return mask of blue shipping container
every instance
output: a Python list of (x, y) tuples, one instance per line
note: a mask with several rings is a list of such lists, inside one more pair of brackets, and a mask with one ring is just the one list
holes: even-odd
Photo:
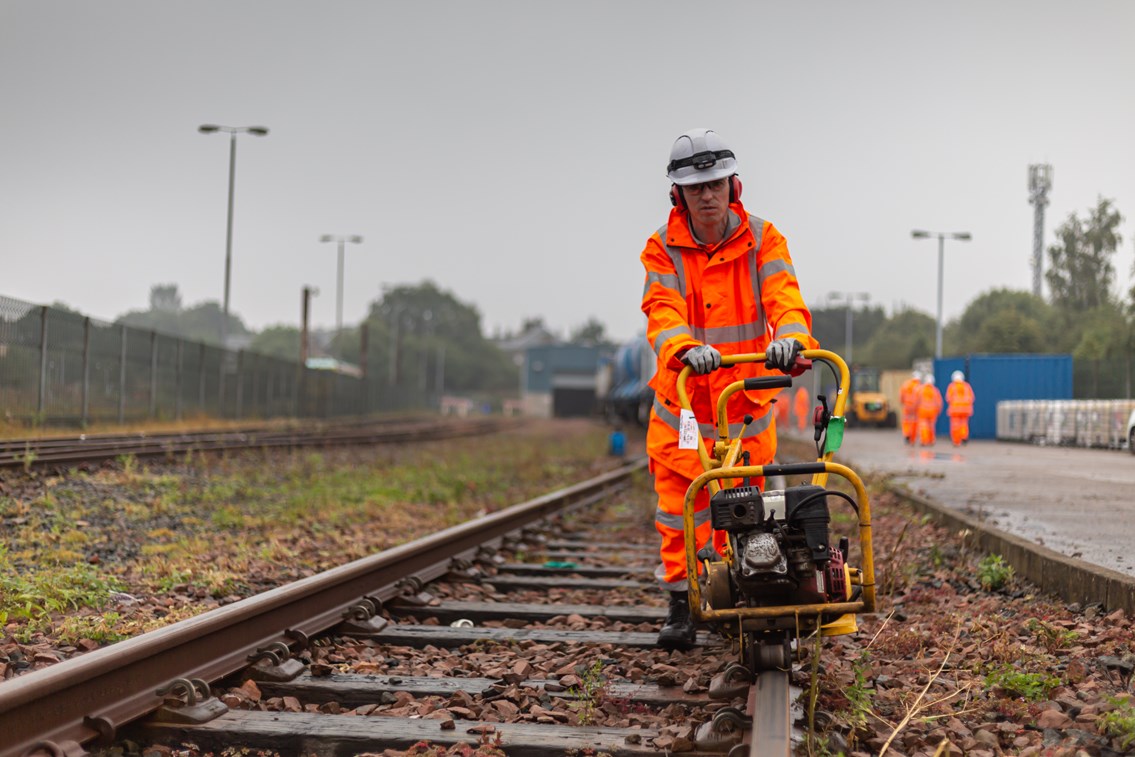
[(952, 372), (961, 369), (975, 394), (974, 413), (970, 420), (970, 437), (974, 439), (996, 439), (996, 406), (998, 401), (1021, 399), (1073, 399), (1073, 367), (1072, 356), (1067, 354), (975, 354), (966, 356), (943, 358), (934, 361), (934, 372), (936, 384), (943, 394), (943, 409), (936, 426), (936, 433), (949, 442), (949, 421), (945, 404), (945, 394)]

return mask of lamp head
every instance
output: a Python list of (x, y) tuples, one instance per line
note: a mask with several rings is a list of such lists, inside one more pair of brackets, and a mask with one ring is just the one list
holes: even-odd
[(967, 241), (971, 240), (971, 234), (968, 232), (960, 232), (952, 235), (953, 238), (958, 240)]
[(349, 241), (357, 244), (363, 242), (363, 236), (354, 235), (354, 236), (349, 237)]
[(912, 230), (911, 234), (912, 238), (926, 238), (930, 237), (930, 233), (928, 231), (920, 230)]
[(333, 239), (332, 235), (329, 235), (325, 234), (320, 237), (320, 242), (329, 242), (333, 241)]
[(219, 131), (220, 127), (216, 125), (212, 124), (204, 124), (199, 126), (198, 131), (205, 134), (212, 133)]
[(246, 131), (251, 134), (258, 136), (266, 136), (269, 132), (268, 127), (258, 126), (247, 127)]

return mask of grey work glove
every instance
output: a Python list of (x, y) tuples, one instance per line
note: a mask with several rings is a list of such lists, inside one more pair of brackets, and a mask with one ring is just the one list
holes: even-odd
[(682, 361), (691, 367), (694, 372), (700, 375), (706, 374), (721, 366), (721, 353), (711, 345), (699, 345), (688, 350), (682, 357)]
[(765, 367), (769, 369), (776, 369), (787, 374), (793, 368), (799, 352), (803, 350), (803, 345), (795, 338), (781, 338), (770, 343), (765, 351)]

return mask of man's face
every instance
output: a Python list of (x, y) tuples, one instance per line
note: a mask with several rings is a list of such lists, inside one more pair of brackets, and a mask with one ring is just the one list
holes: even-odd
[(688, 209), (693, 221), (699, 225), (710, 226), (723, 223), (728, 210), (729, 196), (729, 188), (728, 179), (724, 178), (704, 183), (684, 186), (682, 190)]

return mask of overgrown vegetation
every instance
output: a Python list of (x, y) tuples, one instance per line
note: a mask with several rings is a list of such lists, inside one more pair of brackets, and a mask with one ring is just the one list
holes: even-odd
[[(103, 643), (186, 617), (223, 603), (344, 563), (535, 496), (600, 471), (605, 462), (605, 428), (581, 422), (570, 433), (540, 431), (537, 424), (479, 439), (326, 451), (254, 452), (224, 457), (199, 456), (175, 469), (125, 456), (115, 466), (62, 478), (28, 479), (19, 497), (0, 498), (0, 517), (7, 526), (0, 537), (0, 624), (9, 623), (7, 633), (24, 641), (52, 629), (70, 639), (82, 637)], [(143, 612), (125, 613), (116, 606), (115, 592), (122, 592), (128, 602), (170, 595), (177, 601)]]

